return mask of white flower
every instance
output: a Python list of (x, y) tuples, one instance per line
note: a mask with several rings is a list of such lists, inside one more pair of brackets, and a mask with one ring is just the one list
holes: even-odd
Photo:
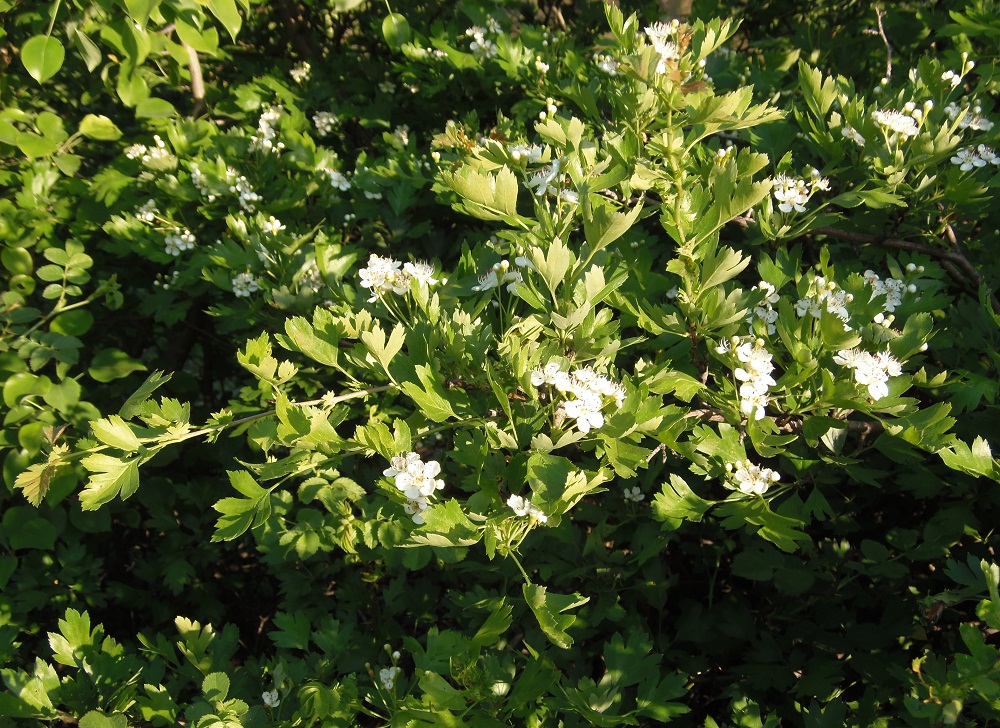
[(279, 153), (285, 146), (283, 142), (275, 141), (278, 134), (275, 126), (281, 117), (283, 110), (281, 106), (267, 107), (260, 117), (257, 130), (251, 139), (250, 147), (251, 151), (258, 150), (273, 153)]
[(417, 496), (416, 498), (408, 499), (404, 506), (404, 511), (411, 516), (414, 523), (420, 525), (425, 522), (422, 514), (429, 506), (427, 497), (423, 496)]
[(584, 433), (588, 433), (592, 429), (597, 429), (603, 426), (605, 420), (601, 410), (603, 403), (599, 395), (592, 392), (582, 392), (582, 396), (577, 399), (567, 401), (562, 404), (567, 417), (575, 419), (578, 429)]
[(407, 146), (409, 139), (409, 125), (398, 125), (392, 134), (393, 138), (403, 147)]
[(623, 492), (623, 496), (626, 501), (636, 502), (636, 503), (640, 502), (645, 498), (639, 486), (635, 486), (631, 488), (625, 488)]
[(510, 152), (514, 160), (517, 161), (524, 159), (529, 163), (541, 163), (544, 153), (543, 148), (535, 144), (529, 146), (521, 145), (515, 145), (510, 147)]
[(546, 523), (548, 519), (547, 515), (542, 511), (531, 504), (530, 500), (517, 495), (512, 495), (507, 499), (507, 504), (514, 512), (517, 517), (528, 517), (541, 523)]
[(952, 101), (945, 109), (945, 112), (952, 121), (959, 117), (958, 126), (961, 129), (970, 128), (977, 131), (990, 131), (994, 124), (990, 121), (981, 115), (982, 108), (977, 105), (970, 108), (968, 105), (960, 108)]
[(311, 73), (311, 65), (307, 62), (302, 62), (294, 67), (290, 72), (291, 77), (298, 83), (302, 84), (309, 80)]
[(422, 261), (408, 262), (403, 265), (403, 273), (418, 281), (421, 286), (435, 285), (438, 281), (434, 277), (435, 270), (433, 266), (428, 263)]
[(395, 679), (401, 674), (401, 670), (395, 666), (381, 669), (379, 673), (379, 679), (385, 689), (392, 690), (394, 686)]
[(196, 244), (195, 236), (187, 229), (174, 228), (173, 234), (165, 236), (165, 252), (173, 256), (179, 256), (181, 252), (193, 249)]
[(390, 467), (383, 471), (383, 475), (394, 478), (398, 473), (406, 472), (411, 464), (420, 463), (420, 456), (414, 452), (408, 452), (393, 457), (390, 463)]
[(518, 495), (512, 495), (507, 499), (507, 504), (514, 512), (517, 517), (522, 517), (527, 515), (531, 507), (530, 501)]
[(599, 70), (611, 76), (615, 76), (620, 65), (619, 61), (608, 55), (598, 54), (594, 54), (593, 58)]
[(560, 165), (560, 159), (553, 160), (550, 166), (544, 168), (533, 175), (527, 183), (528, 187), (533, 189), (536, 196), (541, 197), (547, 194), (557, 194), (558, 190), (552, 183), (559, 177)]
[(331, 112), (325, 111), (321, 111), (314, 114), (312, 118), (314, 126), (316, 127), (317, 133), (321, 136), (325, 136), (331, 133), (339, 120), (338, 116)]
[(418, 460), (412, 462), (408, 462), (406, 470), (395, 474), (395, 486), (407, 499), (427, 498), (433, 495), (435, 491), (443, 489), (445, 484), (443, 480), (435, 477), (441, 473), (441, 467), (439, 463), (433, 460), (425, 462)]
[(264, 691), (262, 694), (262, 700), (265, 706), (272, 708), (278, 707), (280, 703), (278, 690)]
[(347, 191), (351, 189), (351, 183), (347, 177), (337, 170), (330, 168), (324, 168), (323, 171), (328, 175), (330, 182), (333, 187), (342, 191)]
[(479, 277), (479, 283), (471, 288), (472, 290), (477, 292), (486, 291), (499, 286), (499, 280), (496, 271), (491, 269), (484, 275)]
[(841, 365), (852, 369), (855, 381), (859, 384), (866, 387), (871, 398), (876, 401), (889, 395), (888, 382), (889, 377), (898, 376), (902, 373), (901, 363), (887, 352), (881, 352), (875, 355), (861, 350), (852, 349), (839, 351), (834, 357), (834, 361)]
[(872, 119), (882, 126), (897, 134), (905, 140), (919, 133), (919, 126), (916, 120), (910, 115), (900, 112), (892, 110), (887, 111), (879, 110), (871, 112)]
[(135, 213), (135, 217), (140, 220), (147, 222), (154, 222), (158, 211), (157, 207), (153, 199), (150, 199), (138, 208)]
[(864, 147), (865, 143), (865, 138), (855, 129), (849, 125), (843, 125), (841, 132), (842, 136), (849, 139), (860, 147)]
[(537, 368), (531, 372), (531, 381), (532, 385), (537, 387), (543, 384), (554, 384), (558, 375), (562, 371), (559, 362), (548, 362), (544, 367)]
[(748, 494), (763, 495), (773, 482), (777, 482), (780, 478), (780, 474), (770, 469), (753, 464), (748, 461), (737, 461), (733, 466), (732, 475), (736, 482), (737, 488), (742, 492)]
[(359, 271), (360, 283), (362, 287), (370, 289), (372, 295), (368, 302), (376, 301), (380, 292), (391, 290), (398, 291), (399, 285), (398, 277), (402, 263), (389, 258), (371, 254), (367, 266)]
[(261, 289), (258, 280), (249, 272), (244, 272), (233, 277), (231, 281), (233, 292), (236, 297), (247, 297)]
[(805, 212), (805, 205), (810, 196), (810, 191), (804, 179), (789, 176), (783, 173), (774, 178), (773, 195), (779, 203), (778, 208), (783, 212), (788, 213), (793, 211), (800, 212)]
[(276, 234), (281, 231), (285, 230), (286, 226), (282, 224), (279, 220), (272, 215), (269, 219), (262, 224), (262, 232), (269, 234)]

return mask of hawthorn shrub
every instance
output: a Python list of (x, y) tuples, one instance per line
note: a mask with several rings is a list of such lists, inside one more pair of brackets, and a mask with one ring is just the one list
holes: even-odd
[(2, 251), (3, 516), (0, 526), (0, 721), (122, 725), (525, 726), (989, 726), (1000, 710), (1000, 574), (993, 535), (1000, 518), (997, 406), (1000, 148), (994, 127), (1000, 16), (993, 0), (872, 7), (848, 3), (768, 2), (735, 8), (696, 2), (690, 19), (661, 18), (659, 4), (426, 3), (86, 0), (21, 5), (0, 0)]

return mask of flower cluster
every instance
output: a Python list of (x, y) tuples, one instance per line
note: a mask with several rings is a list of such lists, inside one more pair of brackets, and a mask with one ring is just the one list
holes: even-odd
[(320, 170), (328, 176), (331, 186), (343, 192), (350, 191), (352, 184), (346, 175), (335, 169), (327, 167)]
[(237, 196), (240, 207), (246, 212), (253, 213), (256, 209), (256, 204), (261, 201), (261, 196), (255, 192), (246, 177), (242, 175), (232, 166), (227, 166), (224, 180), (214, 179), (205, 174), (197, 163), (192, 163), (190, 167), (191, 181), (200, 194), (210, 202), (214, 202), (218, 195), (228, 192)]
[(829, 281), (824, 277), (816, 275), (810, 283), (809, 289), (805, 297), (799, 299), (795, 305), (796, 314), (801, 318), (807, 315), (820, 318), (824, 308), (830, 313), (836, 315), (847, 325), (850, 319), (850, 314), (846, 306), (853, 301), (853, 295), (838, 287), (835, 281)]
[(954, 122), (958, 118), (958, 128), (963, 129), (970, 128), (975, 131), (981, 131), (988, 132), (993, 128), (994, 124), (982, 115), (982, 107), (978, 105), (958, 107), (954, 102), (950, 102), (944, 110), (949, 119)]
[(443, 489), (445, 484), (443, 480), (436, 477), (441, 471), (441, 465), (433, 459), (424, 463), (416, 452), (408, 452), (393, 457), (388, 468), (383, 471), (384, 476), (394, 479), (395, 486), (407, 500), (404, 509), (416, 524), (422, 524), (424, 520), (421, 513), (429, 507), (429, 500), (437, 490)]
[(548, 517), (544, 512), (531, 504), (530, 500), (518, 495), (512, 495), (507, 499), (507, 504), (514, 512), (517, 517), (528, 517), (540, 523), (547, 523)]
[(916, 136), (919, 132), (919, 122), (922, 116), (922, 112), (911, 101), (905, 105), (903, 112), (892, 110), (876, 110), (871, 113), (872, 118), (876, 123), (890, 131), (889, 143), (893, 145), (897, 136), (904, 141), (911, 137)]
[(512, 158), (516, 161), (524, 160), (529, 163), (541, 163), (544, 155), (544, 148), (536, 144), (529, 145), (531, 146), (519, 145), (513, 145), (509, 148)]
[(765, 418), (765, 408), (769, 401), (768, 396), (768, 389), (776, 383), (771, 374), (774, 368), (772, 354), (767, 350), (763, 339), (748, 340), (741, 342), (738, 336), (724, 341), (715, 349), (718, 354), (725, 354), (734, 350), (738, 364), (734, 370), (734, 375), (741, 384), (739, 390), (741, 412), (758, 420)]
[(281, 231), (285, 230), (286, 226), (280, 222), (277, 218), (271, 215), (268, 220), (264, 221), (261, 228), (264, 233), (271, 235), (275, 235)]
[(866, 270), (863, 275), (865, 281), (872, 289), (871, 300), (881, 295), (886, 295), (886, 300), (884, 306), (884, 312), (893, 313), (902, 302), (904, 292), (916, 292), (916, 285), (907, 286), (904, 280), (889, 278), (882, 280), (873, 270)]
[(284, 148), (284, 143), (276, 140), (278, 133), (276, 126), (281, 117), (283, 110), (281, 105), (267, 108), (259, 119), (257, 130), (251, 139), (250, 148), (252, 152), (258, 150), (267, 152), (278, 153)]
[(981, 143), (978, 147), (967, 147), (958, 151), (950, 160), (954, 164), (960, 167), (960, 171), (967, 171), (986, 166), (987, 164), (1000, 165), (1000, 157), (989, 147)]
[(382, 668), (379, 673), (379, 679), (383, 687), (387, 690), (392, 690), (394, 686), (394, 681), (401, 673), (401, 669), (396, 666), (392, 666), (387, 668)]
[(487, 19), (487, 27), (473, 26), (467, 29), (465, 35), (472, 39), (470, 46), (470, 50), (479, 60), (490, 59), (496, 56), (498, 51), (496, 43), (492, 40), (486, 37), (487, 33), (494, 35), (498, 35), (502, 30), (498, 22), (492, 18)]
[(593, 59), (599, 70), (611, 76), (617, 75), (617, 71), (620, 66), (620, 62), (611, 56), (604, 54), (599, 54), (595, 53)]
[(516, 286), (523, 282), (523, 274), (521, 269), (535, 270), (534, 266), (525, 256), (517, 256), (513, 265), (505, 259), (493, 265), (487, 273), (479, 277), (479, 283), (473, 286), (472, 290), (478, 292), (486, 291), (505, 285), (508, 292), (516, 295)]
[(859, 349), (840, 350), (834, 357), (834, 362), (853, 370), (854, 378), (857, 383), (867, 387), (870, 396), (876, 401), (888, 395), (888, 378), (902, 374), (901, 363), (886, 351), (875, 354)]
[(172, 233), (166, 236), (164, 241), (165, 245), (165, 252), (170, 255), (177, 257), (183, 252), (194, 248), (196, 244), (195, 236), (186, 228), (175, 227)]
[(646, 27), (644, 31), (654, 48), (660, 56), (660, 60), (657, 66), (656, 72), (661, 74), (666, 72), (668, 62), (676, 62), (680, 57), (680, 47), (676, 39), (682, 25), (676, 18), (667, 23), (658, 22)]
[(124, 152), (127, 158), (132, 159), (139, 159), (145, 166), (154, 166), (169, 159), (171, 155), (164, 142), (159, 135), (154, 135), (155, 146), (151, 147), (141, 144), (134, 144), (126, 148)]
[(291, 77), (299, 84), (303, 84), (307, 82), (311, 75), (311, 64), (308, 62), (303, 62), (296, 65), (290, 72)]
[(326, 111), (319, 111), (313, 115), (312, 120), (317, 132), (321, 136), (325, 136), (331, 133), (339, 121), (339, 117), (334, 113)]
[(399, 295), (405, 294), (409, 289), (411, 280), (417, 280), (421, 286), (435, 285), (438, 281), (434, 277), (435, 269), (430, 264), (423, 261), (402, 263), (393, 259), (372, 254), (369, 258), (367, 267), (359, 271), (360, 283), (362, 287), (370, 289), (372, 295), (367, 302), (373, 302), (377, 300), (381, 292), (391, 291)]
[(321, 272), (315, 259), (310, 259), (303, 267), (300, 276), (300, 286), (313, 292), (318, 293), (326, 285)]
[(859, 133), (856, 129), (849, 125), (844, 125), (841, 130), (842, 136), (850, 140), (860, 147), (864, 147), (865, 143), (865, 139), (863, 135)]
[(138, 208), (135, 213), (136, 218), (142, 221), (151, 223), (154, 222), (159, 211), (154, 200), (150, 199)]
[(751, 325), (755, 319), (763, 321), (766, 327), (767, 332), (770, 336), (776, 332), (776, 322), (779, 316), (778, 312), (774, 309), (773, 304), (778, 303), (780, 297), (777, 293), (775, 287), (766, 281), (760, 281), (759, 285), (753, 287), (753, 291), (761, 290), (765, 292), (764, 299), (751, 311), (746, 320), (747, 324)]
[(726, 469), (734, 481), (737, 489), (741, 492), (750, 495), (763, 495), (771, 484), (780, 480), (780, 474), (773, 470), (759, 466), (748, 461), (738, 461), (726, 464)]
[(558, 362), (549, 362), (543, 367), (535, 369), (530, 376), (533, 386), (551, 385), (563, 395), (571, 395), (573, 399), (567, 399), (560, 403), (559, 407), (567, 417), (576, 421), (576, 425), (581, 432), (588, 433), (593, 429), (598, 429), (604, 425), (605, 419), (603, 409), (607, 401), (613, 400), (617, 408), (621, 408), (627, 393), (622, 385), (588, 367), (565, 372)]
[(239, 298), (242, 297), (248, 297), (252, 294), (260, 290), (260, 285), (258, 280), (249, 272), (244, 272), (238, 274), (231, 279), (231, 283), (234, 295)]
[(810, 172), (810, 178), (808, 183), (805, 179), (784, 174), (780, 174), (773, 180), (773, 196), (778, 203), (778, 209), (785, 213), (806, 211), (806, 204), (814, 193), (818, 190), (827, 191), (830, 187), (829, 180), (821, 175), (814, 167)]

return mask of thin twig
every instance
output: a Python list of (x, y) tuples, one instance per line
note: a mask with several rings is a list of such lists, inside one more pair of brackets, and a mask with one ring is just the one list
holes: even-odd
[[(948, 242), (955, 241), (952, 249), (947, 250), (910, 241), (836, 229), (827, 227), (812, 229), (811, 234), (819, 234), (864, 244), (878, 244), (887, 247), (921, 253), (940, 260), (946, 269), (959, 269), (964, 275), (964, 279), (959, 275), (959, 280), (970, 281), (977, 287), (985, 283), (982, 275), (960, 249), (952, 231)], [(1000, 314), (1000, 300), (991, 290), (989, 296), (994, 312)], [(739, 224), (746, 226), (744, 222), (739, 220)]]
[(201, 66), (196, 50), (186, 43), (182, 41), (182, 45), (186, 51), (188, 56), (192, 95), (194, 99), (194, 106), (192, 112), (192, 116), (198, 117), (205, 109), (205, 89)]
[(885, 45), (887, 54), (885, 79), (891, 79), (892, 69), (892, 56), (891, 45), (884, 30), (883, 19), (885, 12), (881, 7), (876, 7), (877, 22), (878, 26), (878, 31)]

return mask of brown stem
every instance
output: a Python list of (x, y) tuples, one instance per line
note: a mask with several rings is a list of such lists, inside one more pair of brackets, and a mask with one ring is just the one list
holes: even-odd
[[(878, 244), (887, 247), (921, 253), (941, 260), (943, 264), (949, 264), (963, 273), (966, 281), (970, 280), (975, 286), (984, 285), (984, 280), (982, 275), (960, 249), (952, 229), (949, 240), (954, 240), (953, 248), (949, 250), (905, 240), (884, 237), (826, 227), (820, 227), (809, 232), (819, 234), (864, 244)], [(1000, 301), (991, 290), (989, 295), (994, 312), (1000, 314)], [(742, 220), (740, 224), (746, 225)]]
[(204, 112), (206, 106), (205, 101), (205, 89), (201, 66), (196, 50), (188, 44), (181, 41), (181, 43), (187, 53), (189, 61), (189, 68), (191, 79), (191, 87), (194, 104), (191, 115), (196, 117), (200, 115)]
[[(853, 433), (860, 433), (865, 436), (883, 431), (884, 427), (880, 421), (868, 421), (842, 420), (841, 424)], [(729, 421), (722, 411), (713, 407), (706, 407), (690, 410), (685, 417), (697, 418), (704, 422), (724, 423)], [(801, 434), (803, 430), (803, 418), (786, 415), (779, 417), (768, 417), (778, 425), (779, 431), (790, 434)]]

